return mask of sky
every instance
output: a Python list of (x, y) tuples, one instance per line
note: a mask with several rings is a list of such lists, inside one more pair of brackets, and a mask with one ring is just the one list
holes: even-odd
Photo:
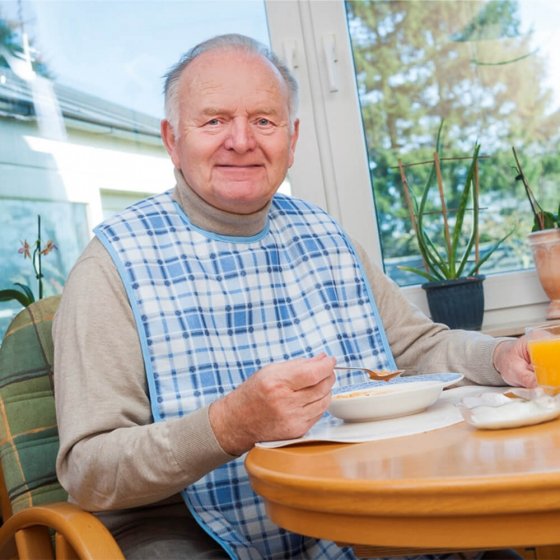
[(546, 79), (547, 83), (554, 93), (555, 106), (560, 106), (560, 34), (558, 30), (558, 22), (560, 18), (560, 2), (556, 0), (523, 0), (519, 3), (522, 26), (522, 32), (528, 32), (532, 29), (535, 33), (535, 44), (539, 47), (538, 54), (549, 60)]
[(0, 16), (18, 21), (22, 18), (27, 32), (59, 82), (151, 115), (159, 118), (163, 115), (162, 76), (180, 57), (186, 50), (208, 37), (225, 32), (237, 32), (249, 35), (265, 43), (269, 44), (264, 5), (261, 0), (156, 0), (0, 0)]

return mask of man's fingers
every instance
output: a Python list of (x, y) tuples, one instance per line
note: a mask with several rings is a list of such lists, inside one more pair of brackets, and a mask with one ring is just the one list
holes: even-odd
[(297, 392), (304, 402), (304, 407), (327, 398), (330, 400), (332, 387), (335, 381), (334, 374), (323, 379), (315, 385), (301, 389)]
[(297, 391), (315, 386), (327, 378), (334, 377), (334, 369), (335, 359), (324, 355), (311, 358), (298, 359), (282, 364), (285, 369), (287, 376), (287, 384), (292, 390)]

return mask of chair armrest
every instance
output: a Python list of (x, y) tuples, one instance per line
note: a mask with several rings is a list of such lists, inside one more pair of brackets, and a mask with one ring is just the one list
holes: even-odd
[[(5, 558), (2, 553), (15, 539), (21, 558), (28, 554), (30, 558), (47, 558), (52, 557), (52, 548), (48, 529), (54, 530), (56, 535), (57, 548), (64, 548), (68, 551), (73, 550), (79, 559), (88, 560), (124, 560), (124, 556), (110, 532), (94, 515), (81, 509), (72, 503), (58, 502), (45, 505), (30, 507), (20, 511), (8, 518), (0, 528), (0, 557)], [(45, 550), (47, 546), (50, 550)]]

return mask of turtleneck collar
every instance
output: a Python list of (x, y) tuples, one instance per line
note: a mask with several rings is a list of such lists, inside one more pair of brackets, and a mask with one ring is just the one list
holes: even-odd
[(186, 182), (182, 173), (179, 169), (175, 169), (176, 186), (173, 192), (173, 197), (180, 205), (188, 217), (192, 224), (204, 230), (225, 236), (250, 237), (260, 233), (265, 227), (270, 205), (270, 201), (263, 209), (251, 214), (240, 214), (230, 213), (211, 206), (194, 191)]

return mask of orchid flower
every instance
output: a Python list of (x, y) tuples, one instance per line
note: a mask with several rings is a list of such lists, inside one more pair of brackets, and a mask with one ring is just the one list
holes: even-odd
[[(41, 243), (41, 218), (38, 214), (37, 219), (38, 232), (37, 239), (31, 246), (26, 239), (22, 241), (18, 253), (31, 260), (38, 286), (38, 299), (43, 299), (43, 278), (41, 257), (47, 255), (58, 248), (52, 240), (48, 240), (42, 248)], [(18, 301), (25, 307), (26, 307), (35, 301), (35, 297), (30, 287), (26, 285), (16, 282), (17, 288), (0, 290), (0, 301), (9, 301), (14, 299)]]

